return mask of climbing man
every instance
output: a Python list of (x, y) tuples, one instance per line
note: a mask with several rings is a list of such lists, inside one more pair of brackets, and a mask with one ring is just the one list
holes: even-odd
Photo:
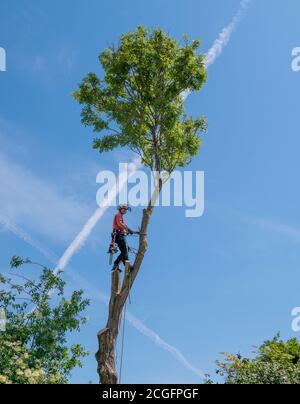
[(126, 237), (129, 233), (130, 235), (137, 234), (140, 232), (129, 229), (124, 220), (124, 216), (127, 212), (131, 210), (127, 204), (122, 204), (118, 206), (118, 213), (115, 215), (113, 223), (113, 235), (114, 241), (118, 246), (121, 253), (120, 254), (115, 261), (112, 271), (118, 270), (119, 272), (123, 272), (119, 267), (119, 263), (123, 262), (125, 268), (134, 269), (130, 264), (128, 254), (128, 246), (126, 241)]

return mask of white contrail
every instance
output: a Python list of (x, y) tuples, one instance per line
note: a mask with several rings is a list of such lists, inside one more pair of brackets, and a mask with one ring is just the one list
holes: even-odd
[(53, 254), (46, 248), (40, 244), (37, 240), (35, 240), (19, 227), (18, 227), (7, 219), (7, 218), (0, 214), (0, 224), (1, 224), (8, 230), (30, 245), (38, 251), (44, 256), (52, 262), (54, 262), (55, 258)]
[(223, 29), (219, 36), (215, 41), (206, 56), (206, 63), (205, 61), (206, 67), (211, 66), (216, 60), (220, 56), (224, 49), (228, 44), (232, 34), (234, 33), (238, 26), (242, 18), (245, 11), (250, 4), (251, 0), (242, 0), (240, 3), (238, 12), (233, 18), (229, 25)]
[(109, 192), (109, 194), (105, 202), (104, 206), (98, 208), (95, 212), (86, 223), (83, 228), (70, 245), (60, 259), (54, 271), (55, 275), (61, 270), (63, 270), (67, 266), (74, 254), (78, 252), (80, 248), (82, 248), (92, 231), (116, 198), (117, 196), (126, 184), (128, 179), (133, 176), (136, 171), (140, 165), (138, 161), (134, 161), (128, 165), (129, 171), (128, 173), (121, 173), (119, 177), (118, 182)]
[(170, 353), (182, 364), (200, 378), (204, 380), (205, 376), (203, 372), (192, 365), (179, 350), (166, 342), (157, 334), (152, 330), (150, 329), (144, 324), (134, 316), (128, 312), (126, 314), (126, 320), (137, 329), (140, 333), (144, 335), (151, 340), (157, 345)]
[[(239, 5), (239, 8), (236, 14), (231, 21), (230, 24), (223, 29), (207, 53), (205, 63), (206, 68), (208, 68), (215, 63), (216, 59), (221, 55), (224, 49), (228, 44), (232, 34), (234, 33), (238, 26), (242, 18), (244, 13), (252, 0), (242, 0)], [(181, 93), (181, 96), (185, 101), (190, 93), (189, 88)]]

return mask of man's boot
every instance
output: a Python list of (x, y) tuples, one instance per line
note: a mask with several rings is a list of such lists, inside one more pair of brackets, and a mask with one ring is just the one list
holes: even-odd
[(114, 265), (113, 269), (112, 267), (112, 272), (117, 271), (121, 273), (122, 273), (122, 271), (119, 267), (119, 265)]

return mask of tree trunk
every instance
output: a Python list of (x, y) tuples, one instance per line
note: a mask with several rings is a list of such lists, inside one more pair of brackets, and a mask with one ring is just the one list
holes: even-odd
[(116, 346), (123, 309), (132, 287), (143, 261), (147, 248), (147, 232), (150, 219), (153, 212), (153, 208), (161, 190), (162, 186), (161, 181), (159, 181), (159, 185), (155, 190), (151, 200), (147, 208), (143, 212), (141, 227), (141, 232), (139, 242), (139, 247), (134, 264), (134, 268), (129, 274), (125, 273), (121, 288), (120, 272), (116, 271), (112, 272), (112, 281), (111, 296), (110, 300), (108, 321), (105, 329), (101, 330), (98, 334), (98, 339), (99, 349), (96, 354), (96, 358), (98, 365), (98, 372), (100, 379), (100, 383), (105, 384), (118, 384), (118, 376), (115, 365), (115, 356)]

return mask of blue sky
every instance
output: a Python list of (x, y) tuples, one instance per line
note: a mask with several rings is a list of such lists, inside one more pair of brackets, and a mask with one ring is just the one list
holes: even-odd
[[(158, 208), (152, 220), (148, 254), (133, 291), (130, 312), (165, 341), (180, 350), (191, 364), (205, 373), (213, 374), (220, 351), (249, 353), (254, 346), (280, 331), (285, 338), (298, 335), (291, 330), (291, 309), (300, 305), (299, 288), (300, 228), (298, 173), (300, 140), (298, 133), (300, 75), (291, 70), (292, 49), (300, 45), (299, 15), (300, 5), (298, 0), (253, 0), (225, 50), (209, 70), (209, 80), (201, 92), (190, 96), (186, 103), (187, 111), (195, 116), (205, 114), (209, 122), (209, 133), (204, 137), (202, 151), (188, 169), (205, 171), (205, 215), (197, 219), (186, 219), (183, 208)], [(80, 125), (79, 108), (69, 95), (89, 70), (102, 74), (96, 58), (99, 52), (139, 24), (162, 28), (178, 40), (185, 33), (202, 40), (202, 48), (205, 53), (238, 10), (239, 0), (213, 0), (80, 1), (18, 0), (0, 5), (0, 46), (7, 51), (7, 71), (0, 73), (0, 213), (59, 258), (96, 208), (96, 173), (103, 168), (116, 170), (119, 161), (130, 161), (132, 154), (121, 150), (108, 155), (99, 155), (91, 148), (92, 132)], [(73, 259), (65, 274), (69, 290), (84, 287), (93, 302), (88, 310), (89, 324), (72, 339), (85, 345), (91, 354), (82, 368), (73, 372), (72, 383), (97, 382), (94, 353), (97, 349), (96, 332), (106, 324), (106, 308), (94, 291), (109, 294), (110, 276), (106, 252), (114, 209), (110, 209), (99, 223), (84, 247)], [(198, 383), (200, 378), (168, 352), (127, 324), (123, 383)], [(46, 264), (52, 265), (41, 253), (3, 226), (0, 230), (0, 271), (7, 271), (11, 255), (29, 256)], [(132, 228), (138, 226), (142, 209), (136, 209), (127, 219)]]

